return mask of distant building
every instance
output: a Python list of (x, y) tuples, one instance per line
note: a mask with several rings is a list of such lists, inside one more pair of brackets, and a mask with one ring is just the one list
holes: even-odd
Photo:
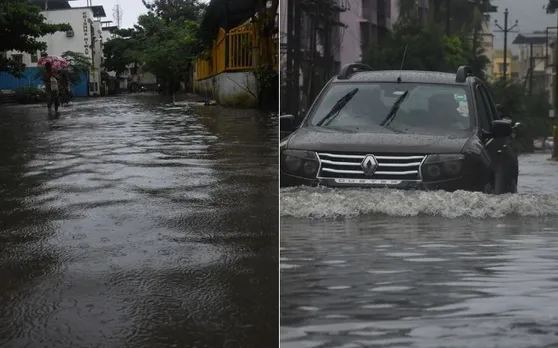
[(392, 14), (399, 14), (398, 0), (340, 0), (340, 7), (345, 10), (340, 15), (340, 21), (346, 26), (341, 33), (342, 38), (340, 46), (340, 66), (360, 61), (364, 52), (368, 50), (390, 31), (394, 22)]
[(75, 0), (31, 0), (35, 4), (43, 9), (42, 14), (46, 17), (46, 22), (59, 24), (68, 23), (73, 29), (67, 32), (58, 32), (38, 39), (47, 43), (47, 51), (33, 54), (12, 51), (6, 53), (6, 56), (26, 65), (28, 72), (25, 79), (5, 78), (0, 78), (0, 89), (15, 89), (24, 85), (34, 85), (39, 81), (31, 81), (34, 74), (30, 72), (36, 69), (38, 60), (42, 53), (55, 56), (60, 56), (67, 51), (81, 53), (91, 58), (94, 68), (87, 75), (81, 86), (74, 86), (74, 94), (79, 96), (96, 95), (100, 94), (103, 32), (100, 19), (107, 16), (103, 6), (70, 7), (69, 2)]
[[(349, 3), (359, 2), (352, 0), (332, 0), (329, 5), (331, 13), (327, 19), (328, 24), (324, 26), (324, 18), (317, 19), (314, 13), (307, 13), (301, 9), (300, 38), (300, 53), (298, 58), (299, 68), (299, 76), (298, 80), (301, 110), (305, 110), (310, 104), (326, 82), (332, 76), (337, 74), (343, 62), (342, 54), (352, 33), (347, 27), (347, 23), (341, 17), (350, 10)], [(280, 47), (281, 93), (286, 93), (287, 85), (293, 81), (288, 81), (291, 75), (287, 71), (289, 59), (293, 62), (297, 59), (287, 56), (287, 39), (290, 33), (294, 33), (294, 28), (289, 27), (287, 17), (289, 10), (289, 1), (281, 0), (279, 10), (279, 22), (280, 32), (279, 37)], [(282, 103), (288, 103), (287, 95), (282, 95)], [(354, 45), (361, 47), (359, 42), (353, 41)], [(287, 109), (286, 105), (282, 107), (283, 111)], [(361, 60), (359, 55), (356, 60)]]
[(549, 96), (549, 103), (553, 105), (553, 78), (554, 70), (552, 63), (554, 54), (553, 43), (555, 40), (555, 34), (544, 31), (536, 31), (531, 33), (519, 33), (512, 43), (519, 47), (520, 73), (520, 78), (525, 84), (526, 88), (531, 89), (535, 92), (541, 92), (546, 91)]
[(512, 51), (509, 48), (507, 52), (506, 64), (504, 64), (504, 50), (498, 49), (493, 50), (491, 59), (492, 73), (491, 77), (494, 81), (503, 77), (504, 70), (504, 66), (506, 66), (506, 75), (508, 79), (520, 81), (520, 63), (518, 55), (513, 55)]

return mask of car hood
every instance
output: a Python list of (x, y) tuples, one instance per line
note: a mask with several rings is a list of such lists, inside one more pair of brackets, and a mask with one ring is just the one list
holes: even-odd
[(470, 138), (433, 135), (402, 134), (396, 133), (371, 133), (346, 131), (322, 127), (303, 127), (298, 130), (289, 137), (287, 145), (288, 149), (297, 149), (323, 152), (327, 151), (336, 152), (352, 152), (415, 153), (419, 154), (436, 153), (460, 153), (467, 142)]

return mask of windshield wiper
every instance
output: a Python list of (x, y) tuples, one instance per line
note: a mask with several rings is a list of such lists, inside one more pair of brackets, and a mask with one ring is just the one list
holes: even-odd
[(325, 117), (316, 124), (316, 126), (321, 126), (326, 122), (330, 122), (338, 115), (341, 110), (354, 96), (358, 91), (360, 89), (356, 88), (349, 92), (337, 101), (330, 111), (327, 113)]
[(382, 122), (378, 125), (383, 126), (388, 126), (393, 120), (394, 119), (401, 104), (405, 99), (409, 93), (409, 91), (405, 91), (394, 103), (389, 112)]

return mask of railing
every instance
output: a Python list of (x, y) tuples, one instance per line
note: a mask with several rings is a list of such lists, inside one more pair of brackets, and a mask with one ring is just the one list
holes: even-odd
[[(227, 34), (222, 27), (212, 47), (209, 59), (198, 59), (195, 64), (196, 68), (196, 80), (202, 80), (226, 71), (241, 71), (253, 69), (256, 65), (254, 54), (258, 48), (261, 54), (263, 49), (261, 48), (268, 45), (262, 45), (254, 27), (252, 24), (245, 24), (232, 29)], [(278, 68), (279, 55), (277, 38), (273, 38), (271, 47), (274, 67)]]

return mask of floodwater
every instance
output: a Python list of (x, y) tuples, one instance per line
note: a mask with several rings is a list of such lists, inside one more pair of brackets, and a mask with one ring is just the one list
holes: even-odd
[(91, 99), (63, 108), (59, 119), (48, 120), (45, 106), (19, 106), (0, 109), (0, 347), (63, 348), (183, 347), (202, 348), (275, 347), (278, 343), (278, 271), (277, 122), (268, 116), (249, 111), (195, 106), (186, 102), (173, 104), (150, 95)]
[(281, 189), (281, 348), (336, 347), (411, 347), (430, 348), (455, 347), (509, 348), (558, 347), (558, 164), (548, 161), (549, 153), (520, 156), (520, 193), (516, 195), (490, 196), (475, 193), (405, 192), (383, 190)]

